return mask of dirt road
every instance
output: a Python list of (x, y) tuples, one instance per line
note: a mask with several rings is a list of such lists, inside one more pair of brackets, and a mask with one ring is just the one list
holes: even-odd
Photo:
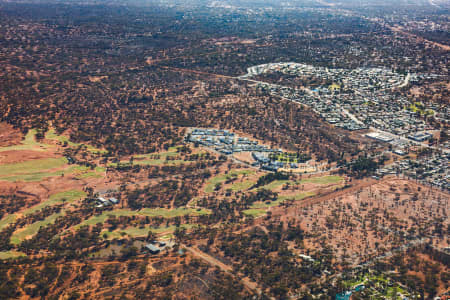
[[(205, 261), (211, 265), (219, 268), (223, 271), (233, 276), (235, 276), (232, 272), (232, 267), (229, 266), (220, 261), (213, 257), (203, 252), (194, 246), (195, 247), (189, 247), (185, 245), (179, 245), (184, 248), (192, 254), (197, 257)], [(259, 295), (263, 293), (262, 292), (260, 288), (258, 288), (257, 284), (251, 281), (247, 278), (239, 278), (240, 281), (250, 290), (254, 292), (257, 292)]]

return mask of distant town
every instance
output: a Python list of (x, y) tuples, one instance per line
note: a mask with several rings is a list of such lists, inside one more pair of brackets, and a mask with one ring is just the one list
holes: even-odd
[[(394, 90), (420, 80), (437, 79), (439, 75), (429, 74), (400, 74), (388, 69), (378, 68), (359, 68), (354, 70), (325, 68), (296, 63), (269, 63), (248, 68), (247, 73), (239, 78), (256, 83), (258, 87), (268, 89), (271, 94), (280, 97), (309, 106), (325, 120), (332, 125), (351, 131), (362, 130), (369, 130), (369, 133), (362, 133), (367, 137), (382, 142), (388, 143), (393, 146), (392, 153), (401, 156), (407, 156), (410, 147), (419, 146), (436, 150), (432, 157), (425, 156), (414, 160), (408, 160), (397, 162), (378, 171), (378, 175), (391, 174), (402, 174), (428, 184), (445, 189), (450, 189), (449, 157), (450, 153), (448, 140), (436, 146), (429, 146), (426, 142), (434, 138), (434, 128), (417, 116), (421, 114), (432, 115), (436, 118), (445, 120), (449, 113), (449, 107), (435, 104), (426, 106), (421, 103), (413, 103), (404, 96), (395, 94)], [(329, 86), (319, 86), (313, 89), (307, 87), (297, 88), (278, 85), (251, 79), (260, 75), (275, 73), (309, 78), (316, 77), (321, 82), (328, 82)]]

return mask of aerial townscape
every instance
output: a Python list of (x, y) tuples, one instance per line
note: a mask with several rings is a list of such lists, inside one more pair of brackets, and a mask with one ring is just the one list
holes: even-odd
[(47, 299), (51, 300), (100, 299), (244, 299), (357, 300), (361, 299), (438, 300), (450, 299), (450, 3), (446, 0), (284, 0), (154, 0), (150, 1), (58, 0), (0, 0), (0, 299)]

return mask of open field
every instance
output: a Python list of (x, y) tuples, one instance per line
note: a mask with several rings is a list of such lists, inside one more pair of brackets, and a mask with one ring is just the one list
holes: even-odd
[(7, 227), (7, 226), (15, 221), (17, 217), (15, 214), (10, 214), (4, 217), (0, 220), (0, 230), (2, 230)]
[[(76, 179), (97, 178), (101, 178), (104, 174), (106, 168), (96, 167), (93, 171), (86, 166), (68, 165), (67, 158), (55, 156), (55, 151), (58, 150), (57, 146), (48, 144), (41, 143), (36, 141), (35, 136), (37, 131), (34, 129), (29, 130), (21, 144), (5, 147), (0, 147), (1, 154), (0, 161), (5, 162), (0, 165), (0, 180), (14, 182), (20, 181), (27, 182), (38, 182), (50, 177), (73, 175)], [(46, 139), (57, 141), (61, 143), (67, 142), (67, 145), (77, 147), (81, 145), (69, 142), (67, 137), (58, 135), (51, 129), (46, 134)], [(86, 147), (93, 152), (100, 152), (102, 151), (89, 146)]]
[(257, 202), (253, 203), (251, 207), (252, 209), (267, 208), (278, 206), (283, 203), (283, 201), (290, 199), (295, 200), (301, 200), (305, 198), (310, 197), (315, 195), (315, 193), (310, 191), (311, 192), (302, 192), (287, 196), (279, 196), (276, 201), (266, 202)]
[(295, 182), (296, 181), (288, 180), (276, 180), (268, 184), (263, 186), (262, 188), (270, 190), (275, 190), (287, 183), (291, 183), (294, 184)]
[(249, 175), (254, 173), (256, 171), (245, 169), (243, 170), (232, 170), (226, 174), (219, 175), (214, 177), (209, 180), (208, 181), (204, 189), (205, 193), (210, 193), (214, 192), (214, 191), (216, 184), (221, 184), (234, 177), (236, 177), (239, 175)]
[(293, 201), (301, 200), (305, 199), (305, 198), (314, 196), (316, 193), (313, 191), (307, 191), (309, 192), (305, 192), (295, 193), (291, 195), (285, 195), (279, 196), (279, 200), (281, 201), (288, 200), (295, 200)]
[(0, 254), (0, 260), (10, 259), (15, 258), (22, 257), (26, 256), (26, 254), (22, 252), (18, 251), (1, 251)]
[(243, 211), (244, 215), (251, 215), (255, 217), (257, 217), (265, 214), (267, 209), (273, 207), (281, 205), (285, 200), (291, 200), (296, 201), (304, 199), (315, 195), (315, 192), (309, 191), (311, 192), (302, 192), (287, 196), (279, 196), (276, 201), (260, 202), (256, 202), (252, 204), (250, 208)]
[(98, 153), (105, 153), (108, 151), (104, 150), (98, 149), (90, 145), (88, 145), (77, 143), (71, 142), (68, 137), (61, 135), (56, 134), (55, 130), (52, 127), (45, 135), (45, 139), (59, 142), (64, 145), (65, 144), (71, 147), (72, 147), (76, 148), (81, 146), (81, 147), (85, 146), (88, 151)]
[(274, 191), (279, 191), (282, 186), (286, 184), (288, 184), (292, 186), (296, 186), (309, 184), (314, 186), (315, 185), (324, 185), (337, 184), (343, 182), (344, 179), (340, 176), (324, 176), (320, 177), (315, 177), (307, 178), (299, 180), (276, 180), (262, 187), (263, 188)]
[(21, 144), (8, 146), (6, 147), (0, 147), (0, 152), (9, 151), (31, 150), (38, 151), (44, 151), (48, 150), (54, 146), (51, 145), (43, 144), (36, 141), (35, 136), (37, 132), (35, 129), (30, 129), (32, 130), (29, 130)]
[(82, 198), (86, 196), (85, 192), (78, 190), (70, 190), (51, 195), (48, 200), (44, 200), (44, 201), (36, 205), (26, 209), (18, 213), (14, 214), (10, 214), (6, 216), (0, 220), (0, 231), (6, 227), (10, 224), (14, 222), (18, 217), (18, 215), (26, 216), (36, 212), (46, 207), (66, 203), (70, 203), (74, 201)]
[[(185, 160), (177, 159), (169, 159), (171, 158), (176, 157), (180, 154), (176, 152), (177, 148), (176, 147), (172, 147), (166, 152), (152, 153), (146, 154), (142, 154), (134, 156), (133, 164), (138, 165), (153, 165), (158, 166), (156, 165), (171, 164), (178, 164), (185, 163)], [(111, 163), (107, 165), (110, 167), (117, 167), (119, 163)], [(120, 162), (120, 164), (130, 164), (129, 160), (125, 160)]]
[(248, 209), (241, 212), (245, 215), (256, 217), (254, 218), (262, 216), (266, 214), (266, 210), (264, 209), (258, 208), (260, 209)]
[(3, 176), (8, 175), (8, 176), (16, 174), (17, 175), (23, 174), (25, 175), (35, 173), (39, 173), (44, 170), (48, 170), (61, 167), (67, 164), (67, 159), (63, 158), (50, 158), (46, 159), (43, 159), (27, 161), (21, 163), (17, 163), (0, 165), (0, 178)]
[(56, 219), (64, 214), (65, 213), (61, 212), (59, 213), (53, 214), (50, 216), (41, 221), (35, 222), (26, 226), (25, 227), (15, 231), (11, 237), (11, 244), (16, 245), (20, 244), (21, 242), (30, 237), (31, 237), (37, 233), (41, 227), (44, 227), (55, 222)]
[(157, 208), (152, 209), (150, 208), (145, 208), (139, 211), (135, 211), (124, 209), (120, 209), (112, 211), (105, 211), (100, 215), (91, 217), (74, 227), (78, 228), (85, 225), (91, 226), (99, 223), (103, 223), (111, 216), (119, 217), (122, 216), (142, 216), (155, 217), (172, 218), (180, 216), (189, 215), (203, 215), (212, 213), (209, 210), (205, 209), (180, 208), (173, 209)]
[[(111, 232), (109, 231), (101, 231), (100, 236), (110, 240), (116, 238), (118, 238), (126, 236), (135, 238), (138, 237), (146, 237), (150, 231), (155, 234), (171, 234), (176, 230), (177, 226), (160, 227), (156, 228), (147, 226), (145, 227), (131, 227), (124, 229), (119, 229)], [(183, 224), (178, 227), (184, 229), (190, 229), (194, 227), (199, 226), (194, 224)]]
[[(0, 172), (4, 171), (4, 174), (8, 174), (8, 176), (0, 174), (0, 180), (15, 182), (19, 181), (30, 182), (38, 182), (50, 177), (65, 176), (70, 175), (78, 179), (95, 178), (100, 178), (104, 176), (105, 168), (97, 167), (92, 170), (90, 168), (83, 166), (71, 165), (67, 165), (67, 160), (64, 158), (50, 158), (43, 160), (27, 161), (19, 163), (0, 165)], [(60, 170), (53, 170), (58, 169)]]
[[(35, 137), (37, 132), (37, 129), (30, 129), (27, 133), (23, 139), (20, 144), (2, 147), (0, 147), (0, 152), (11, 151), (20, 151), (25, 150), (42, 151), (54, 150), (56, 149), (55, 145), (50, 144), (46, 144), (42, 142), (38, 142)], [(51, 129), (45, 133), (45, 139), (50, 141), (54, 141), (58, 142), (63, 145), (65, 144), (71, 147), (78, 148), (76, 147), (85, 146), (88, 151), (99, 153), (106, 153), (105, 150), (98, 149), (90, 145), (75, 143), (71, 142), (68, 137), (61, 135), (56, 134), (55, 129)]]
[(44, 201), (41, 203), (35, 206), (29, 208), (21, 212), (22, 215), (28, 215), (33, 213), (45, 207), (66, 203), (71, 203), (86, 196), (86, 193), (82, 191), (78, 190), (71, 190), (63, 192), (51, 195), (48, 200)]
[(333, 176), (315, 177), (304, 179), (302, 179), (300, 183), (302, 184), (305, 183), (324, 184), (334, 184), (342, 182), (344, 179), (340, 176), (335, 175)]

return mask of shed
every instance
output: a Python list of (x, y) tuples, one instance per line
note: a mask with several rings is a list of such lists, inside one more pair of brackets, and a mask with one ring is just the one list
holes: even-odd
[(145, 247), (148, 249), (151, 254), (157, 254), (162, 250), (159, 247), (153, 244), (147, 244)]
[(119, 200), (117, 198), (113, 197), (112, 196), (109, 200), (109, 202), (111, 202), (113, 204), (118, 204), (119, 202)]

